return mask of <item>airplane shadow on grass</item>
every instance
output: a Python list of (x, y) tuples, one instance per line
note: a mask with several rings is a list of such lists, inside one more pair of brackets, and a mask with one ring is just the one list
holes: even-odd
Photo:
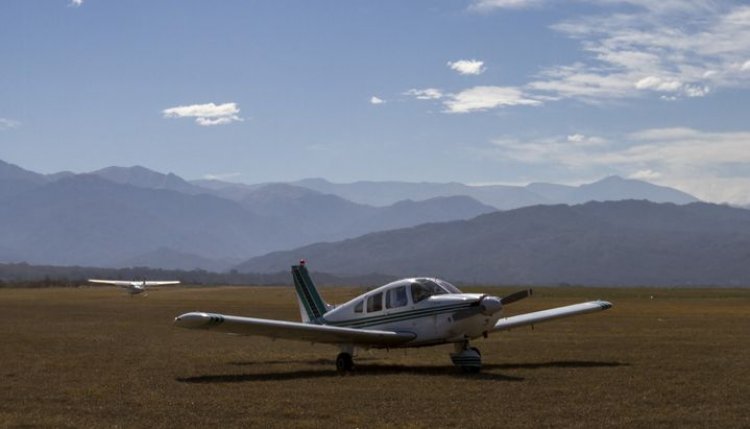
[[(361, 363), (369, 359), (358, 359), (355, 369), (349, 376), (371, 376), (401, 374), (466, 378), (476, 380), (521, 382), (525, 378), (488, 372), (495, 370), (523, 369), (558, 368), (586, 368), (630, 366), (626, 363), (614, 362), (580, 361), (557, 361), (538, 363), (483, 364), (481, 373), (475, 374), (466, 374), (452, 366), (398, 365), (393, 364)], [(233, 374), (211, 375), (177, 378), (179, 382), (200, 384), (205, 383), (230, 383), (249, 382), (341, 377), (337, 371), (331, 370), (305, 370), (270, 372), (253, 374)], [(325, 365), (332, 368), (335, 362), (325, 359), (305, 361), (271, 361), (249, 362), (230, 362), (230, 364), (240, 366), (299, 363), (317, 365)]]

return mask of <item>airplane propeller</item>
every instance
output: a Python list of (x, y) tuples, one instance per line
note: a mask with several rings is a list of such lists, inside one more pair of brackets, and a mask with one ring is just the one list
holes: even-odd
[(528, 289), (526, 290), (518, 291), (504, 297), (500, 299), (501, 305), (506, 305), (520, 300), (528, 297), (532, 295), (532, 289)]
[(531, 289), (526, 290), (518, 291), (504, 297), (500, 298), (488, 295), (482, 295), (476, 302), (472, 304), (471, 308), (458, 311), (453, 315), (454, 320), (459, 320), (473, 316), (479, 313), (489, 316), (491, 316), (501, 310), (503, 306), (521, 300), (533, 294)]

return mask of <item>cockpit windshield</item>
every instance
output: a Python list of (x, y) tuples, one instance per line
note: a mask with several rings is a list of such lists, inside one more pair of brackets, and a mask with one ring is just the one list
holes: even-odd
[(417, 303), (433, 295), (449, 294), (454, 293), (462, 293), (456, 287), (447, 282), (437, 279), (417, 278), (411, 284), (412, 303)]
[(451, 293), (460, 294), (463, 292), (455, 286), (448, 282), (440, 279), (435, 279), (436, 282), (442, 287), (447, 290)]

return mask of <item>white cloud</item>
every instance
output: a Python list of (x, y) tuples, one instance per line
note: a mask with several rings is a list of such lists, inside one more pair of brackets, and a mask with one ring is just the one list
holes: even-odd
[(598, 146), (608, 144), (607, 140), (600, 137), (591, 136), (587, 136), (582, 134), (576, 133), (577, 134), (568, 135), (566, 138), (567, 142), (571, 143), (572, 145), (579, 146)]
[(370, 100), (370, 103), (374, 105), (377, 105), (386, 103), (386, 101), (376, 96), (372, 96)]
[(20, 122), (15, 120), (4, 118), (0, 118), (0, 130), (6, 130), (10, 129), (17, 128), (20, 126)]
[(482, 61), (471, 59), (473, 60), (461, 60), (447, 63), (448, 67), (462, 75), (478, 75), (482, 73), (486, 70), (484, 67), (484, 62)]
[(540, 105), (540, 101), (526, 97), (521, 90), (511, 87), (483, 86), (477, 86), (449, 96), (444, 102), (447, 113), (466, 113), (476, 111), (483, 111), (500, 107), (519, 105), (527, 105), (531, 106)]
[(682, 83), (676, 80), (665, 80), (661, 78), (654, 76), (648, 76), (636, 82), (635, 87), (638, 89), (649, 89), (657, 91), (669, 92), (673, 92), (678, 90), (682, 87)]
[(600, 151), (599, 147), (606, 147), (609, 143), (606, 139), (599, 137), (592, 137), (579, 134), (575, 134), (567, 136), (545, 137), (526, 140), (503, 138), (492, 140), (493, 147), (500, 149), (500, 158), (532, 164), (562, 164), (566, 166), (579, 166), (581, 163), (575, 154), (589, 153), (593, 150)]
[[(501, 159), (518, 162), (548, 170), (559, 168), (587, 177), (616, 173), (633, 178), (648, 180), (675, 187), (708, 201), (750, 204), (750, 131), (728, 132), (708, 132), (687, 128), (661, 128), (642, 130), (625, 135), (605, 139), (600, 137), (587, 137), (579, 135), (524, 139), (500, 138), (492, 141), (492, 155)], [(581, 144), (589, 140), (596, 144)]]
[(687, 86), (685, 89), (685, 94), (689, 97), (702, 97), (706, 95), (710, 92), (710, 88), (707, 86), (699, 87), (701, 86), (694, 86), (690, 85), (692, 86)]
[(436, 100), (442, 98), (444, 95), (440, 89), (432, 88), (426, 88), (424, 89), (411, 89), (405, 92), (404, 91), (404, 95), (414, 96), (416, 98), (422, 100)]
[(553, 29), (579, 42), (585, 57), (577, 63), (551, 67), (541, 72), (526, 88), (547, 93), (553, 97), (589, 100), (643, 96), (650, 92), (670, 93), (667, 98), (707, 96), (714, 88), (750, 88), (750, 75), (743, 73), (745, 66), (750, 70), (750, 6), (703, 0), (686, 1), (610, 0), (581, 0), (599, 5), (606, 11), (608, 7), (626, 5), (632, 7), (598, 15), (588, 15), (554, 24)]
[(542, 0), (475, 0), (469, 5), (469, 10), (481, 12), (485, 12), (497, 9), (520, 9), (525, 8), (539, 4)]
[(243, 176), (243, 174), (238, 172), (232, 172), (230, 173), (219, 173), (211, 174), (211, 173), (203, 175), (203, 179), (210, 180), (223, 181)]
[(196, 123), (202, 126), (213, 126), (226, 124), (237, 121), (244, 121), (238, 114), (240, 111), (236, 103), (231, 102), (218, 105), (211, 103), (180, 106), (165, 109), (162, 111), (164, 118), (196, 118)]
[(569, 66), (560, 66), (543, 71), (539, 76), (539, 80), (533, 81), (526, 85), (527, 88), (536, 92), (550, 93), (552, 99), (556, 99), (572, 97), (588, 100), (593, 100), (603, 98), (619, 98), (632, 97), (636, 95), (633, 89), (633, 77), (622, 73), (614, 73), (605, 75), (589, 70), (587, 66), (581, 63), (577, 63)]
[(649, 181), (657, 180), (663, 176), (659, 173), (649, 169), (643, 169), (645, 170), (640, 170), (633, 173), (628, 176), (628, 178), (633, 179)]
[(83, 4), (83, 0), (71, 0), (68, 6), (71, 7), (79, 7)]
[[(574, 99), (589, 103), (599, 103), (614, 100), (653, 96), (670, 103), (689, 97), (705, 97), (718, 90), (750, 87), (750, 5), (709, 0), (577, 0), (593, 6), (585, 15), (553, 24), (550, 29), (579, 42), (582, 55), (577, 62), (547, 67), (528, 79), (526, 84), (512, 87), (517, 96), (479, 94), (475, 87), (445, 95), (442, 91), (432, 96), (413, 89), (405, 93), (420, 99), (445, 99), (446, 112), (457, 113), (485, 110), (501, 106), (536, 104), (564, 99)], [(522, 8), (555, 3), (549, 0), (474, 0), (469, 9), (488, 11), (495, 9)], [(484, 62), (476, 60), (458, 60), (447, 65), (462, 74), (482, 73)], [(489, 86), (485, 88), (504, 88), (500, 86)], [(515, 98), (520, 102), (505, 102)]]

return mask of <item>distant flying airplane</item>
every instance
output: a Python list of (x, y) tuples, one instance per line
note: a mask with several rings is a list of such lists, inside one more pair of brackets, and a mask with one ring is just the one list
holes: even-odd
[(504, 297), (497, 297), (484, 294), (464, 293), (448, 282), (435, 278), (409, 278), (396, 281), (367, 292), (341, 305), (335, 307), (323, 301), (311, 279), (304, 262), (291, 266), (302, 322), (296, 322), (255, 318), (200, 312), (191, 312), (175, 317), (175, 325), (183, 328), (209, 330), (238, 335), (254, 335), (339, 345), (341, 351), (336, 358), (337, 371), (345, 372), (353, 369), (353, 355), (356, 348), (396, 348), (419, 347), (453, 343), (455, 348), (450, 356), (454, 365), (467, 372), (478, 372), (481, 367), (481, 352), (469, 342), (497, 331), (502, 331), (517, 327), (536, 324), (550, 320), (609, 309), (613, 305), (606, 301), (598, 300), (503, 318), (500, 313), (503, 306), (532, 295), (530, 290), (523, 290)]
[(126, 290), (131, 296), (145, 292), (147, 287), (152, 286), (180, 284), (180, 281), (149, 281), (145, 280), (135, 281), (108, 280), (94, 279), (87, 280), (92, 283), (115, 285), (126, 289)]

